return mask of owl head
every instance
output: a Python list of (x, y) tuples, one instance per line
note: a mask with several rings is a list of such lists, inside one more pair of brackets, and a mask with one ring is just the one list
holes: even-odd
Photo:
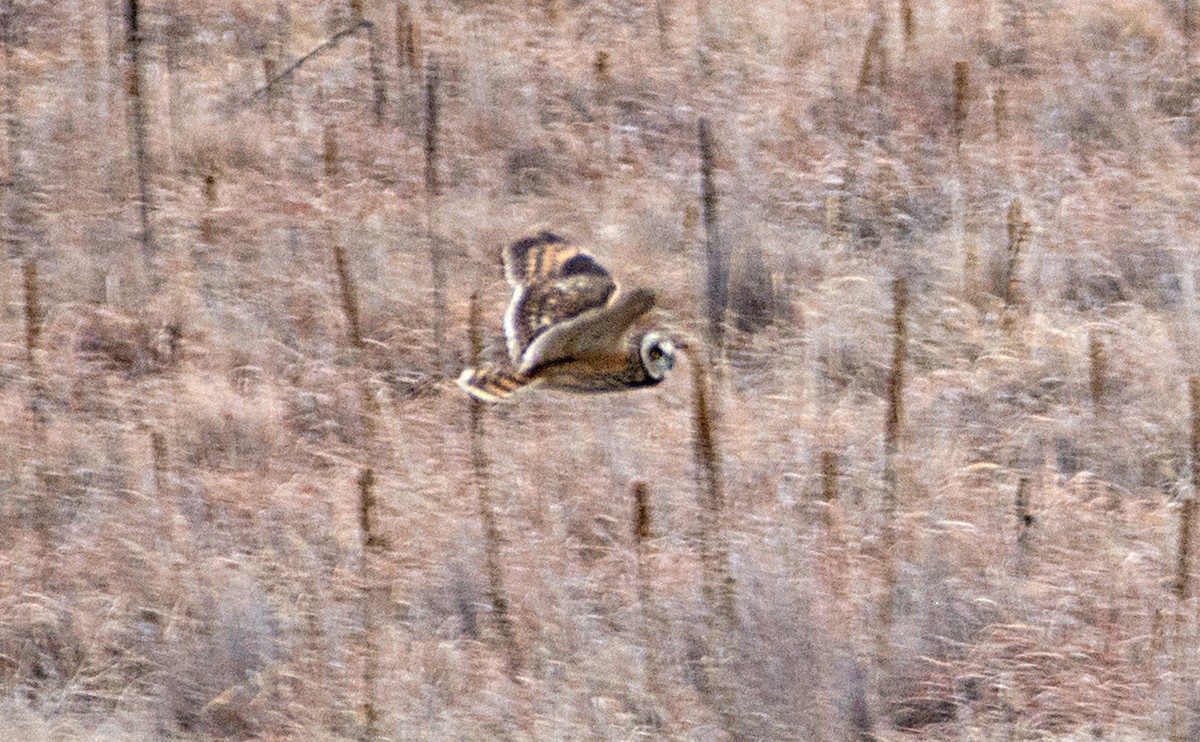
[(648, 332), (640, 341), (640, 356), (641, 362), (649, 378), (656, 382), (662, 380), (668, 371), (674, 367), (675, 363), (676, 344), (671, 338), (660, 332)]

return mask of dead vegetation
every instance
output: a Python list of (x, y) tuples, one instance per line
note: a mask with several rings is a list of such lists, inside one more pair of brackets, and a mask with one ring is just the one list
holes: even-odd
[[(315, 739), (1192, 739), (1200, 724), (1195, 542), (1197, 313), (1195, 8), (1180, 0), (812, 2), (587, 2), (127, 2), (1, 1), (4, 256), (0, 286), (0, 736), (13, 739), (278, 738)], [(596, 399), (535, 394), (519, 405), (483, 410), (444, 381), (470, 359), (505, 354), (500, 328), (470, 321), (498, 315), (508, 297), (498, 258), (503, 243), (546, 227), (591, 245), (623, 282), (655, 288), (664, 324), (707, 342), (656, 390)]]

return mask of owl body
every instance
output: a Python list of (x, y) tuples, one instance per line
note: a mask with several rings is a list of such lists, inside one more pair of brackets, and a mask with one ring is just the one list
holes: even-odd
[(644, 288), (621, 292), (609, 274), (589, 253), (545, 231), (507, 246), (503, 254), (506, 276), (514, 291), (503, 321), (512, 367), (505, 368), (489, 367), (466, 369), (457, 381), (463, 389), (486, 402), (506, 400), (518, 391), (536, 386), (575, 393), (597, 393), (627, 390), (659, 384), (674, 364), (675, 345), (665, 334), (653, 331), (633, 332), (632, 326), (654, 306), (654, 293)]

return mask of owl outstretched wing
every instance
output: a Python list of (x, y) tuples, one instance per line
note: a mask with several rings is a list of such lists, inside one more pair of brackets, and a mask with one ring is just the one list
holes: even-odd
[(606, 307), (617, 287), (608, 272), (587, 252), (548, 232), (543, 232), (536, 236), (520, 240), (506, 248), (503, 255), (506, 277), (515, 290), (504, 317), (504, 328), (512, 363), (521, 366), (529, 348), (545, 333), (586, 313)]
[(525, 352), (518, 370), (522, 374), (531, 374), (558, 361), (588, 358), (595, 359), (623, 355), (622, 339), (635, 321), (654, 307), (655, 293), (647, 289), (639, 288), (631, 291), (618, 293), (615, 299), (603, 307), (590, 309), (563, 322), (551, 326), (534, 340)]

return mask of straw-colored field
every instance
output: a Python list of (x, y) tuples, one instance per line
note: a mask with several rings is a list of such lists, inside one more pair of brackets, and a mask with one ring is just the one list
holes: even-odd
[[(1188, 386), (1200, 360), (1197, 148), (1200, 144), (1199, 10), (1186, 0), (763, 0), (362, 1), (139, 0), (137, 45), (129, 43), (128, 0), (0, 0), (0, 251), (0, 739), (785, 740), (1183, 740), (1200, 738), (1200, 628), (1189, 526), (1200, 431)], [(728, 261), (725, 348), (710, 365), (702, 342), (654, 389), (590, 397), (533, 391), (509, 406), (473, 406), (452, 381), (468, 360), (471, 295), (477, 295), (485, 360), (504, 362), (502, 246), (546, 228), (588, 247), (623, 286), (652, 288), (660, 298), (650, 324), (703, 340), (710, 250)], [(698, 126), (709, 121), (715, 209), (704, 207)], [(895, 312), (896, 278), (907, 286), (907, 305)]]

